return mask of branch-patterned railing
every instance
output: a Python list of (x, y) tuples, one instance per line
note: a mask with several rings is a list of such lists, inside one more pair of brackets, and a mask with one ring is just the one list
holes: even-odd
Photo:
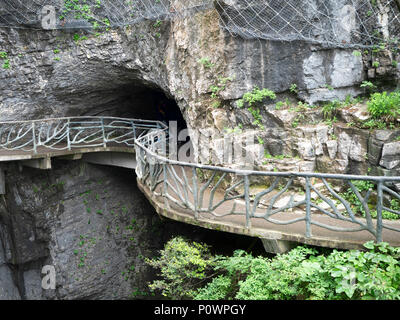
[(134, 141), (141, 134), (152, 128), (165, 128), (166, 126), (161, 122), (148, 120), (130, 119), (111, 117), (98, 117), (89, 116), (85, 117), (71, 117), (28, 121), (0, 122), (0, 150), (5, 150), (12, 151), (21, 150), (26, 152), (39, 153), (47, 149), (52, 150), (72, 150), (73, 148), (92, 147), (105, 147), (108, 145), (123, 145), (129, 147), (134, 147)]
[[(173, 206), (191, 213), (196, 220), (201, 216), (215, 218), (241, 216), (246, 227), (251, 228), (254, 217), (276, 225), (290, 225), (303, 222), (303, 235), (308, 238), (312, 237), (314, 228), (322, 228), (326, 230), (345, 233), (367, 231), (378, 242), (384, 241), (383, 236), (385, 230), (396, 232), (400, 232), (400, 224), (382, 218), (389, 214), (395, 219), (400, 217), (400, 195), (398, 191), (400, 183), (400, 177), (366, 176), (353, 175), (291, 172), (267, 172), (235, 169), (184, 162), (168, 159), (165, 152), (167, 148), (166, 130), (151, 131), (136, 140), (137, 174), (141, 183), (149, 188), (154, 197), (162, 197), (167, 207)], [(359, 190), (360, 183), (363, 187)]]
[[(400, 232), (400, 221), (394, 223), (383, 218), (389, 215), (393, 218), (400, 218), (400, 177), (386, 177), (293, 172), (269, 172), (233, 169), (171, 160), (166, 156), (168, 147), (168, 127), (161, 122), (148, 120), (129, 119), (110, 117), (70, 117), (64, 118), (14, 122), (0, 122), (0, 152), (6, 151), (11, 155), (15, 152), (45, 153), (49, 150), (71, 150), (75, 148), (92, 147), (124, 146), (135, 149), (137, 160), (137, 175), (142, 184), (148, 187), (154, 197), (161, 197), (167, 207), (173, 206), (189, 212), (196, 219), (206, 216), (212, 218), (241, 217), (245, 227), (251, 228), (256, 218), (274, 225), (290, 226), (300, 223), (304, 225), (302, 232), (308, 238), (313, 237), (314, 227), (336, 232), (367, 232), (379, 242), (384, 240), (385, 232)], [(364, 185), (361, 190), (357, 187), (360, 182)]]

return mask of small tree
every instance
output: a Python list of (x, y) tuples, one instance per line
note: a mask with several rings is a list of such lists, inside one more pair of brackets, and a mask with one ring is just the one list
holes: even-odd
[(177, 237), (172, 239), (165, 245), (164, 250), (160, 250), (161, 256), (158, 258), (150, 259), (146, 259), (146, 263), (155, 268), (160, 270), (160, 275), (162, 279), (153, 281), (149, 286), (151, 291), (161, 291), (162, 295), (171, 299), (177, 300), (193, 298), (196, 291), (204, 282), (207, 278), (208, 273), (211, 271), (214, 264), (214, 260), (211, 255), (207, 245), (194, 242), (189, 243), (181, 237)]

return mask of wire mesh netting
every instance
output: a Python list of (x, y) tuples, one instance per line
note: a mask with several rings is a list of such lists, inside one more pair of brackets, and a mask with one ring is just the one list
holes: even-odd
[(166, 20), (192, 16), (197, 12), (214, 8), (219, 12), (221, 26), (233, 35), (249, 38), (289, 41), (302, 40), (330, 45), (370, 47), (383, 42), (398, 45), (400, 32), (400, 0), (240, 0), (0, 0), (0, 27), (10, 27), (44, 29), (97, 29), (130, 25), (146, 20)]

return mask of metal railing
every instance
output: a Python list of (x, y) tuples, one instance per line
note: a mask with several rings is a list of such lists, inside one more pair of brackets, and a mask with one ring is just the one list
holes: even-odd
[[(172, 160), (167, 157), (168, 141), (168, 128), (164, 123), (157, 121), (108, 117), (71, 117), (65, 118), (10, 122), (0, 122), (0, 150), (28, 152), (38, 154), (45, 153), (49, 150), (69, 150), (86, 147), (103, 147), (123, 145), (135, 149), (137, 161), (136, 173), (141, 183), (149, 188), (153, 197), (161, 197), (167, 206), (174, 206), (192, 214), (194, 218), (198, 219), (205, 215), (216, 218), (240, 216), (245, 227), (250, 228), (257, 218), (271, 224), (287, 226), (301, 223), (303, 227), (302, 232), (308, 238), (312, 237), (314, 228), (320, 228), (336, 232), (368, 232), (377, 242), (384, 241), (385, 231), (400, 233), (400, 224), (383, 218), (389, 215), (393, 218), (400, 218), (400, 177), (367, 176), (295, 172), (269, 172), (234, 169)], [(362, 184), (361, 191), (357, 185)]]
[[(241, 216), (247, 228), (251, 228), (254, 217), (276, 225), (287, 225), (303, 223), (303, 234), (308, 238), (313, 237), (313, 228), (320, 228), (337, 232), (369, 232), (377, 242), (383, 241), (384, 230), (400, 232), (400, 224), (382, 218), (390, 214), (395, 219), (400, 216), (400, 195), (398, 191), (400, 177), (367, 176), (334, 174), (291, 172), (268, 172), (233, 169), (171, 160), (166, 157), (166, 130), (151, 131), (136, 140), (137, 174), (141, 183), (149, 188), (154, 197), (162, 197), (167, 207), (174, 206), (192, 214), (196, 220), (202, 215), (217, 218), (223, 218), (229, 216)], [(362, 191), (358, 187), (359, 183), (363, 186)]]
[(134, 147), (134, 140), (141, 134), (152, 128), (166, 128), (164, 123), (157, 121), (119, 118), (113, 117), (96, 117), (89, 116), (85, 117), (71, 117), (47, 119), (28, 121), (0, 122), (0, 149), (11, 151), (20, 150), (37, 154), (47, 149), (54, 150), (72, 150), (73, 148), (92, 147), (105, 147), (108, 145), (124, 145), (130, 147)]

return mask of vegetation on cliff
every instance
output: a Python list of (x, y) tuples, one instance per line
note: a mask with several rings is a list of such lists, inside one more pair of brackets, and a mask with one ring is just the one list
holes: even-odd
[(237, 299), (244, 300), (358, 300), (375, 299), (379, 300), (394, 299), (400, 299), (400, 248), (394, 248), (385, 243), (378, 243), (368, 242), (364, 244), (366, 251), (354, 250), (345, 251), (313, 248), (305, 246), (299, 246), (287, 253), (270, 258), (261, 256), (255, 257), (251, 254), (242, 250), (236, 250), (232, 256), (211, 255), (209, 245), (193, 242), (189, 242), (178, 236), (169, 241), (161, 251), (159, 258), (148, 259), (147, 263), (159, 270), (160, 279), (150, 284), (151, 291), (160, 291), (165, 296), (172, 299), (219, 300), (224, 299), (233, 300)]

